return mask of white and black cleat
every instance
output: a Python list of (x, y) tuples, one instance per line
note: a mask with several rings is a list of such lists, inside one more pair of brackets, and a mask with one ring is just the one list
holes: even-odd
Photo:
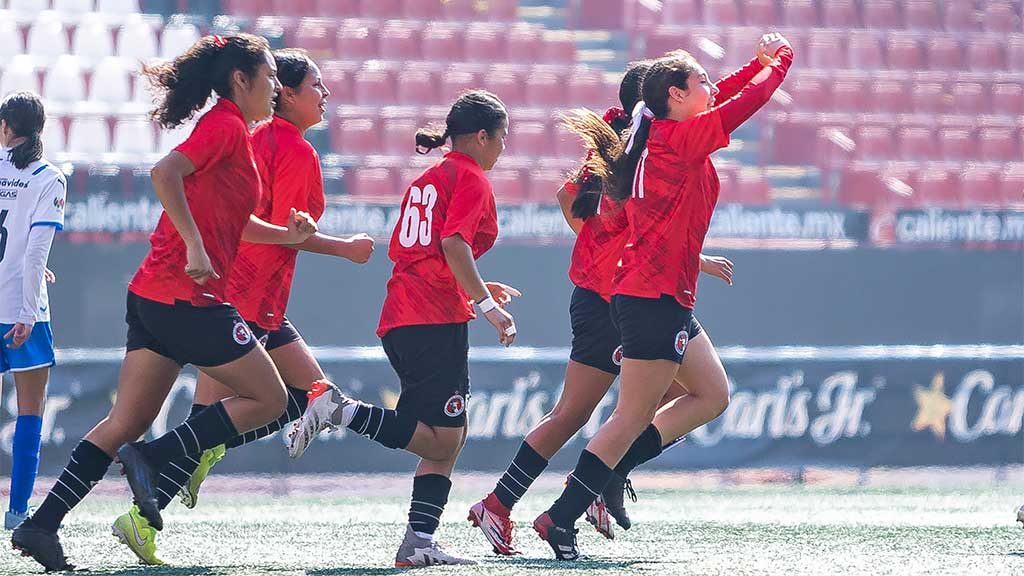
[(441, 565), (474, 565), (478, 563), (473, 560), (454, 556), (444, 551), (433, 539), (420, 536), (407, 525), (405, 537), (396, 555), (395, 567), (411, 567)]

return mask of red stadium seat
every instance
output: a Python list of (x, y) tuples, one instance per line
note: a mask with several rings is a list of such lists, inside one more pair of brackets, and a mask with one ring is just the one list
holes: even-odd
[(322, 18), (301, 18), (295, 30), (292, 45), (307, 50), (314, 60), (318, 60), (331, 57), (334, 53), (334, 21)]
[(548, 125), (541, 122), (514, 122), (512, 126), (508, 140), (510, 148), (514, 148), (516, 155), (531, 156), (549, 156), (550, 138), (548, 132)]
[(554, 73), (538, 70), (530, 74), (526, 79), (525, 95), (527, 103), (532, 106), (553, 108), (564, 104), (564, 96), (563, 91), (564, 79)]
[(396, 102), (395, 82), (391, 71), (379, 68), (364, 68), (357, 72), (354, 82), (356, 101), (361, 104), (373, 105), (378, 104), (384, 105)]
[(680, 25), (687, 26), (692, 25), (698, 21), (700, 13), (699, 10), (699, 0), (673, 0), (665, 3), (662, 9), (662, 23), (670, 25)]
[(542, 41), (541, 31), (536, 27), (528, 25), (513, 25), (507, 34), (506, 47), (507, 58), (509, 62), (528, 64), (538, 62)]
[(819, 23), (818, 13), (813, 0), (782, 0), (781, 4), (783, 19), (786, 26), (793, 27), (802, 27), (806, 28), (817, 27)]
[(534, 169), (529, 174), (530, 185), (529, 183), (528, 199), (535, 202), (550, 203), (554, 201), (557, 192), (567, 180), (567, 171), (552, 169)]
[(992, 32), (1006, 33), (1021, 32), (1021, 18), (1019, 10), (1015, 9), (1012, 4), (1001, 2), (988, 2), (985, 6), (985, 10), (983, 20), (985, 30)]
[(922, 68), (924, 60), (922, 53), (922, 48), (920, 40), (914, 37), (903, 34), (890, 34), (887, 43), (887, 58), (889, 68), (901, 70), (916, 70)]
[(993, 111), (997, 114), (1012, 115), (1024, 115), (1024, 85), (1017, 83), (998, 83), (992, 86), (992, 105)]
[(806, 75), (802, 74), (791, 82), (787, 82), (783, 89), (787, 91), (792, 96), (794, 106), (799, 110), (829, 110), (832, 106), (830, 89), (832, 81), (823, 77)]
[(892, 0), (872, 0), (862, 3), (864, 26), (868, 29), (891, 29), (904, 27), (904, 21), (899, 9), (897, 3)]
[(347, 61), (328, 61), (321, 62), (320, 67), (323, 84), (331, 91), (331, 100), (335, 102), (354, 102), (354, 77), (358, 69), (358, 63)]
[(737, 174), (731, 185), (734, 191), (730, 195), (733, 201), (753, 205), (762, 205), (770, 203), (770, 193), (769, 184), (763, 172), (759, 169), (741, 169)]
[(600, 111), (606, 108), (605, 104), (610, 101), (610, 95), (603, 90), (604, 83), (601, 75), (575, 70), (566, 80), (568, 84), (568, 103), (572, 106), (581, 106)]
[(881, 80), (869, 83), (869, 98), (877, 112), (907, 112), (911, 110), (911, 97), (907, 83), (893, 80)]
[(918, 83), (914, 87), (911, 95), (914, 113), (938, 113), (946, 110), (948, 106), (946, 90), (942, 84), (934, 83)]
[(400, 61), (417, 60), (420, 55), (420, 30), (402, 21), (389, 22), (380, 33), (379, 42), (379, 53), (381, 58), (386, 59)]
[(774, 0), (747, 0), (741, 4), (744, 24), (751, 26), (776, 26), (779, 22), (779, 15), (776, 9), (776, 4)]
[(367, 18), (371, 18), (384, 20), (402, 18), (403, 0), (362, 0), (361, 4), (362, 8), (362, 17)]
[(946, 30), (963, 32), (964, 31), (975, 31), (981, 29), (981, 15), (974, 0), (955, 0), (945, 2), (944, 21)]
[(512, 22), (518, 19), (519, 0), (488, 0), (487, 4), (489, 20), (503, 22)]
[(380, 140), (381, 140), (381, 153), (393, 155), (411, 155), (415, 150), (415, 134), (419, 126), (417, 120), (405, 118), (387, 118), (382, 120)]
[(475, 0), (450, 0), (442, 3), (442, 17), (448, 20), (467, 21), (480, 19), (486, 15), (486, 3), (480, 3)]
[(904, 6), (904, 10), (907, 27), (912, 29), (933, 30), (937, 30), (942, 29), (942, 22), (940, 18), (935, 0), (907, 0)]
[(853, 162), (846, 167), (841, 177), (838, 193), (840, 202), (847, 205), (862, 207), (887, 207), (913, 204), (916, 181), (916, 171), (912, 165), (898, 164), (886, 165), (883, 169), (878, 162)]
[(465, 34), (465, 53), (468, 61), (485, 62), (504, 61), (506, 56), (504, 26), (491, 23), (473, 22), (467, 28)]
[(571, 32), (565, 31), (544, 31), (542, 35), (540, 54), (540, 59), (543, 62), (554, 63), (570, 63), (576, 61), (576, 44)]
[(381, 136), (375, 120), (370, 118), (342, 118), (337, 122), (332, 147), (341, 154), (348, 155), (366, 155), (379, 153), (381, 146)]
[(270, 13), (272, 9), (270, 0), (222, 0), (224, 13), (237, 16), (256, 17)]
[(959, 43), (955, 38), (948, 36), (935, 36), (927, 43), (929, 67), (934, 70), (959, 70), (962, 66), (962, 49)]
[(999, 168), (994, 166), (976, 165), (968, 164), (960, 174), (961, 193), (966, 207), (970, 208), (977, 207), (999, 207), (1005, 204), (1006, 200), (1002, 193)]
[(676, 26), (662, 26), (650, 32), (646, 38), (646, 48), (641, 56), (646, 57), (658, 57), (670, 51), (681, 48), (690, 48), (690, 29)]
[(270, 14), (281, 16), (301, 17), (316, 13), (317, 8), (315, 0), (272, 0), (270, 6)]
[(960, 191), (960, 182), (956, 174), (942, 167), (935, 166), (924, 169), (918, 174), (916, 192), (920, 197), (918, 203), (922, 202), (927, 206), (938, 206), (954, 208), (961, 206), (962, 202)]
[(830, 0), (821, 4), (823, 25), (827, 27), (843, 28), (858, 27), (860, 24), (857, 7), (852, 0)]
[(903, 127), (898, 130), (897, 139), (901, 158), (907, 160), (923, 160), (937, 158), (938, 154), (937, 146), (933, 132), (929, 128), (919, 127)]
[(833, 82), (832, 89), (832, 104), (834, 109), (841, 111), (859, 112), (866, 109), (866, 92), (865, 83), (856, 79), (840, 79)]
[(966, 49), (966, 61), (968, 69), (973, 70), (982, 70), (986, 71), (997, 70), (1005, 68), (1005, 61), (1003, 49), (1005, 39), (984, 37), (976, 37), (967, 42)]
[(525, 93), (524, 80), (512, 70), (507, 68), (499, 68), (482, 75), (481, 79), (484, 88), (500, 96), (505, 104), (514, 107), (525, 103)]
[(882, 38), (877, 33), (852, 31), (848, 37), (849, 47), (849, 66), (854, 69), (861, 70), (882, 68), (885, 66), (882, 49)]
[(363, 23), (353, 24), (343, 23), (337, 30), (335, 41), (337, 56), (344, 59), (356, 61), (376, 58), (378, 53), (377, 46), (377, 40), (378, 32), (376, 27), (370, 27)]
[(400, 186), (397, 180), (397, 175), (393, 169), (382, 167), (364, 167), (353, 170), (349, 191), (352, 195), (360, 197), (382, 198), (399, 199), (404, 192), (405, 182)]
[(712, 25), (735, 25), (739, 23), (739, 11), (735, 0), (704, 0), (704, 23)]
[(863, 160), (890, 160), (894, 155), (895, 149), (891, 131), (888, 127), (874, 126), (861, 126), (855, 132), (854, 139), (856, 143), (856, 158)]
[[(425, 2), (422, 0), (403, 0), (402, 5), (402, 14), (404, 18), (416, 20), (429, 21), (435, 21), (441, 19), (442, 11), (440, 2)], [(372, 0), (363, 0), (366, 1), (374, 1)]]
[(975, 141), (970, 130), (959, 128), (943, 128), (939, 130), (939, 143), (942, 154), (942, 158), (946, 160), (966, 160), (975, 157)]
[[(440, 76), (440, 102), (449, 102), (454, 100), (460, 92), (473, 89), (480, 87), (480, 82), (475, 73), (465, 70), (450, 69)], [(503, 94), (501, 98), (506, 98)]]
[(1005, 167), (1001, 175), (1001, 187), (1002, 197), (1008, 204), (1020, 206), (1024, 204), (1024, 163), (1014, 163)]
[(980, 146), (980, 155), (983, 160), (997, 162), (1007, 162), (1021, 159), (1021, 154), (1019, 149), (1020, 133), (1015, 130), (1008, 128), (987, 127), (981, 129), (979, 134)]
[(360, 0), (314, 0), (314, 8), (313, 13), (319, 16), (337, 17), (346, 18), (357, 17), (360, 13)]
[(984, 114), (988, 112), (990, 108), (989, 93), (987, 89), (979, 83), (969, 82), (955, 83), (951, 89), (951, 93), (953, 100), (953, 112), (959, 114), (970, 114), (975, 115)]
[(487, 177), (491, 184), (496, 200), (499, 204), (506, 203), (520, 203), (526, 200), (528, 196), (528, 189), (521, 172), (518, 170), (500, 169), (489, 171)]
[(449, 62), (458, 61), (464, 59), (463, 48), (463, 40), (462, 36), (463, 30), (461, 26), (447, 23), (432, 23), (423, 31), (420, 46), (423, 58), (428, 61), (439, 62)]
[(397, 98), (399, 103), (420, 105), (433, 104), (439, 102), (438, 76), (427, 69), (421, 68), (408, 68), (400, 72), (397, 76)]
[(1006, 43), (1007, 63), (1010, 70), (1018, 71), (1024, 69), (1024, 35), (1018, 34), (1010, 35)]
[(846, 47), (847, 41), (839, 35), (831, 32), (813, 32), (808, 40), (806, 51), (810, 67), (827, 69), (836, 68), (846, 68)]

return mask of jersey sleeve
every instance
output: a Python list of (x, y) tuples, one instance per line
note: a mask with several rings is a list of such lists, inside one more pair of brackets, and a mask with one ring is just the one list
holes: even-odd
[(271, 198), (270, 223), (286, 227), (291, 208), (309, 213), (310, 207), (310, 195), (313, 189), (313, 181), (316, 177), (316, 165), (314, 156), (293, 151), (288, 151), (280, 155), (273, 167)]
[(686, 161), (692, 161), (701, 160), (717, 150), (729, 146), (729, 135), (723, 128), (722, 121), (716, 108), (700, 114), (686, 121), (674, 123), (668, 136), (668, 144), (678, 155)]
[(487, 205), (487, 199), (492, 193), (488, 184), (483, 178), (468, 172), (463, 172), (458, 177), (453, 194), (449, 203), (441, 235), (442, 239), (459, 234), (466, 243), (471, 245)]
[(764, 67), (756, 57), (743, 67), (717, 81), (715, 85), (719, 92), (716, 98), (720, 101), (725, 101), (733, 97), (741, 91)]
[(221, 159), (232, 155), (242, 142), (245, 135), (244, 127), (220, 118), (201, 119), (189, 137), (174, 150), (184, 155), (191, 161), (197, 172), (205, 169)]
[(43, 186), (31, 218), (31, 226), (52, 226), (57, 230), (62, 230), (64, 226), (64, 217), (66, 197), (66, 180), (63, 174), (51, 166), (46, 166), (46, 172), (51, 173)]
[(784, 46), (777, 51), (775, 61), (769, 66), (762, 68), (737, 94), (714, 109), (720, 113), (722, 126), (726, 133), (730, 133), (741, 125), (768, 102), (773, 94), (782, 83), (793, 61), (793, 52), (791, 48)]

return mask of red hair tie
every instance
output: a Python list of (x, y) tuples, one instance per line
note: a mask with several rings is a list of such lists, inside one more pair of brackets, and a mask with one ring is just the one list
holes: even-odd
[(227, 44), (227, 40), (223, 37), (219, 35), (213, 35), (215, 45), (219, 48), (224, 48)]
[(628, 116), (625, 111), (621, 108), (613, 106), (613, 107), (608, 108), (604, 114), (603, 118), (606, 123), (611, 124), (617, 120), (628, 120)]

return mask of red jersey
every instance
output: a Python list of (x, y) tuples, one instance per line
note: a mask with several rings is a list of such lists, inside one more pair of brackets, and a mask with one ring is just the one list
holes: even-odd
[(625, 203), (630, 232), (614, 282), (613, 293), (648, 298), (671, 295), (685, 308), (694, 308), (701, 250), (719, 194), (719, 179), (709, 156), (713, 152), (728, 145), (729, 134), (767, 103), (784, 78), (794, 56), (789, 48), (781, 48), (774, 64), (763, 68), (756, 60), (717, 84), (724, 103), (685, 121), (654, 120), (634, 178), (632, 197)]
[(470, 247), (476, 260), (494, 245), (498, 232), (495, 200), (491, 186), (478, 164), (469, 156), (459, 152), (449, 152), (437, 163), (428, 169), (415, 180), (406, 192), (401, 205), (402, 209), (389, 245), (389, 257), (394, 263), (393, 273), (387, 285), (387, 292), (377, 333), (381, 338), (393, 328), (412, 325), (463, 323), (476, 318), (471, 299), (458, 283), (447, 264), (441, 245), (443, 238), (459, 235)]
[[(275, 225), (287, 226), (291, 208), (308, 213), (317, 221), (324, 213), (325, 201), (319, 155), (294, 124), (275, 115), (271, 122), (262, 125), (253, 133), (252, 143), (263, 186), (263, 193), (255, 213), (257, 217)], [(234, 304), (243, 318), (271, 331), (279, 328), (283, 320), (289, 297), (298, 251), (290, 246), (242, 242), (238, 250), (228, 289), (229, 301)]]
[(220, 275), (219, 279), (210, 278), (202, 285), (196, 284), (185, 272), (187, 259), (185, 244), (165, 211), (150, 238), (151, 249), (129, 284), (129, 290), (140, 297), (172, 305), (177, 300), (187, 301), (196, 306), (209, 306), (225, 302), (229, 278), (242, 233), (260, 198), (260, 177), (255, 162), (248, 128), (240, 109), (229, 99), (221, 98), (214, 107), (201, 117), (188, 139), (175, 149), (191, 161), (196, 170), (184, 178), (185, 197), (214, 270)]
[[(628, 220), (622, 203), (616, 201), (603, 194), (595, 214), (585, 219), (576, 239), (571, 259), (569, 274), (570, 279), (575, 286), (597, 293), (606, 301), (610, 301), (613, 279), (619, 263), (627, 236)], [(578, 185), (572, 181), (567, 181), (563, 187), (574, 199), (578, 191)]]

